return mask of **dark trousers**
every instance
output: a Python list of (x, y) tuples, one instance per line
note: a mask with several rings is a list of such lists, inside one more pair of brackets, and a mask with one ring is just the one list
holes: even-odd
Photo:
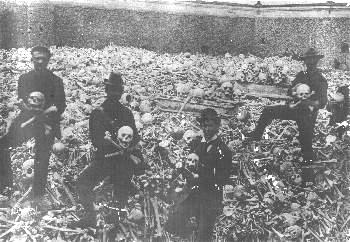
[(170, 233), (184, 237), (188, 236), (192, 230), (189, 221), (191, 217), (196, 217), (198, 224), (198, 233), (196, 241), (199, 242), (207, 242), (211, 241), (216, 218), (218, 216), (221, 207), (220, 202), (222, 197), (220, 192), (196, 192), (191, 193), (186, 200), (179, 204), (169, 216), (168, 220), (165, 225), (165, 229)]
[(298, 139), (300, 143), (301, 147), (301, 151), (304, 159), (309, 160), (314, 159), (314, 156), (312, 146), (312, 141), (314, 133), (314, 128), (316, 121), (317, 115), (317, 111), (312, 112), (305, 109), (300, 109), (298, 108), (292, 109), (287, 105), (277, 105), (275, 106), (268, 106), (264, 108), (255, 128), (254, 135), (256, 138), (261, 139), (262, 136), (266, 127), (271, 123), (273, 119), (288, 120), (292, 120), (296, 121), (298, 127), (299, 133)]
[(11, 161), (9, 148), (18, 146), (29, 139), (34, 137), (35, 141), (35, 155), (33, 189), (34, 197), (42, 196), (45, 192), (45, 187), (47, 182), (49, 159), (51, 150), (54, 140), (54, 134), (52, 133), (45, 135), (45, 129), (43, 123), (34, 123), (21, 129), (20, 125), (31, 117), (31, 115), (20, 113), (12, 122), (7, 133), (0, 138), (0, 190), (4, 189), (6, 186), (13, 187), (13, 177), (11, 165)]
[[(126, 205), (130, 191), (132, 190), (131, 178), (138, 168), (133, 162), (127, 154), (121, 155), (108, 158), (104, 158), (104, 155), (100, 154), (97, 154), (95, 159), (87, 168), (83, 170), (77, 181), (77, 191), (81, 202), (85, 209), (89, 212), (93, 212), (93, 203), (95, 200), (95, 195), (93, 189), (97, 184), (105, 178), (109, 176), (113, 185), (114, 195), (119, 202), (122, 207)], [(131, 153), (142, 159), (141, 150), (136, 150)]]

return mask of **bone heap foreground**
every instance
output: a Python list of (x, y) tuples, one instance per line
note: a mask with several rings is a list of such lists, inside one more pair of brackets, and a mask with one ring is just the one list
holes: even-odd
[[(300, 158), (296, 124), (288, 121), (274, 121), (265, 132), (263, 141), (246, 147), (242, 147), (242, 130), (252, 130), (263, 106), (279, 102), (264, 98), (249, 98), (237, 87), (237, 83), (247, 82), (280, 86), (288, 85), (296, 73), (302, 69), (302, 64), (287, 57), (272, 57), (263, 59), (253, 56), (234, 56), (228, 55), (215, 57), (197, 54), (183, 53), (177, 55), (159, 54), (141, 49), (111, 46), (101, 50), (52, 47), (53, 56), (49, 67), (64, 80), (68, 106), (62, 120), (64, 146), (60, 143), (55, 144), (51, 158), (47, 195), (50, 204), (48, 212), (42, 213), (29, 206), (30, 189), (33, 160), (33, 140), (12, 151), (13, 169), (15, 173), (15, 191), (11, 201), (3, 201), (3, 206), (0, 210), (0, 239), (10, 241), (93, 241), (93, 236), (105, 242), (114, 230), (115, 241), (175, 241), (161, 228), (172, 205), (168, 194), (182, 191), (185, 181), (181, 175), (175, 177), (177, 169), (187, 162), (191, 163), (196, 158), (188, 155), (187, 143), (199, 132), (193, 113), (179, 112), (166, 112), (154, 104), (154, 96), (172, 100), (184, 100), (191, 92), (192, 102), (203, 103), (210, 101), (219, 103), (232, 101), (233, 95), (245, 103), (234, 116), (224, 118), (221, 130), (222, 136), (234, 153), (232, 181), (225, 189), (223, 213), (218, 218), (215, 234), (217, 241), (268, 241), (276, 240), (293, 241), (347, 241), (350, 236), (350, 216), (348, 164), (350, 157), (349, 147), (350, 137), (348, 132), (341, 139), (336, 137), (333, 128), (327, 126), (329, 113), (323, 109), (319, 113), (315, 133), (314, 147), (320, 160), (326, 161), (318, 168), (317, 183), (309, 189), (300, 188), (299, 166), (296, 161)], [(96, 189), (99, 212), (99, 227), (95, 230), (72, 230), (65, 227), (68, 221), (81, 216), (82, 212), (74, 191), (75, 181), (79, 173), (91, 160), (93, 153), (88, 137), (88, 119), (90, 111), (103, 101), (103, 79), (113, 70), (121, 71), (126, 83), (126, 92), (132, 97), (130, 101), (125, 94), (121, 100), (133, 110), (142, 141), (143, 152), (151, 168), (145, 175), (135, 178), (136, 194), (130, 197), (128, 215), (115, 215), (121, 220), (111, 223), (104, 219), (106, 215), (114, 212), (107, 180)], [(1, 134), (5, 133), (6, 123), (18, 113), (16, 94), (17, 78), (31, 68), (29, 49), (13, 49), (1, 52), (0, 79), (2, 90), (0, 109)], [(328, 81), (330, 93), (335, 91), (337, 84), (350, 78), (349, 73), (343, 71), (323, 70), (324, 75)]]

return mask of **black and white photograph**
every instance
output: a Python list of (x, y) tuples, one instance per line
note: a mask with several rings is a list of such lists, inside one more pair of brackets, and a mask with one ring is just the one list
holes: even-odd
[(349, 96), (350, 72), (350, 0), (99, 0), (0, 0), (0, 242), (345, 242), (350, 240), (350, 105)]

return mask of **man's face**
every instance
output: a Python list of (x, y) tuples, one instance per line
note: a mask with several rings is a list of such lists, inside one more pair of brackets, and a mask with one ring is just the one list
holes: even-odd
[(305, 64), (308, 69), (311, 69), (317, 66), (318, 59), (314, 57), (307, 57), (309, 58), (305, 58), (304, 61)]
[(201, 128), (203, 132), (204, 136), (205, 139), (208, 140), (214, 136), (216, 133), (217, 135), (220, 125), (219, 123), (213, 120), (206, 120), (201, 124)]
[(123, 88), (112, 86), (106, 86), (106, 91), (107, 97), (116, 101), (120, 100), (121, 97), (123, 93)]
[(39, 71), (47, 69), (47, 68), (49, 61), (50, 58), (49, 58), (48, 54), (42, 52), (36, 51), (32, 53), (32, 57), (31, 59), (33, 63), (34, 67), (35, 70)]

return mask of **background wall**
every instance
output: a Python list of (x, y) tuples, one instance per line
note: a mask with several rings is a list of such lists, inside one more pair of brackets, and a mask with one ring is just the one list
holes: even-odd
[(39, 44), (51, 45), (101, 48), (111, 43), (119, 45), (140, 47), (161, 52), (203, 52), (216, 55), (228, 52), (234, 54), (250, 52), (262, 56), (266, 56), (280, 54), (288, 50), (296, 52), (302, 52), (309, 46), (314, 46), (324, 53), (326, 57), (321, 64), (326, 65), (331, 65), (336, 57), (340, 55), (340, 47), (342, 43), (350, 41), (350, 8), (333, 8), (329, 7), (300, 9), (292, 8), (261, 8), (189, 3), (168, 4), (164, 3), (143, 3), (138, 4), (128, 1), (117, 1), (112, 4), (84, 4), (72, 2), (57, 2), (45, 0), (32, 4), (6, 3), (0, 3), (0, 43), (2, 48), (23, 47), (29, 47)]

